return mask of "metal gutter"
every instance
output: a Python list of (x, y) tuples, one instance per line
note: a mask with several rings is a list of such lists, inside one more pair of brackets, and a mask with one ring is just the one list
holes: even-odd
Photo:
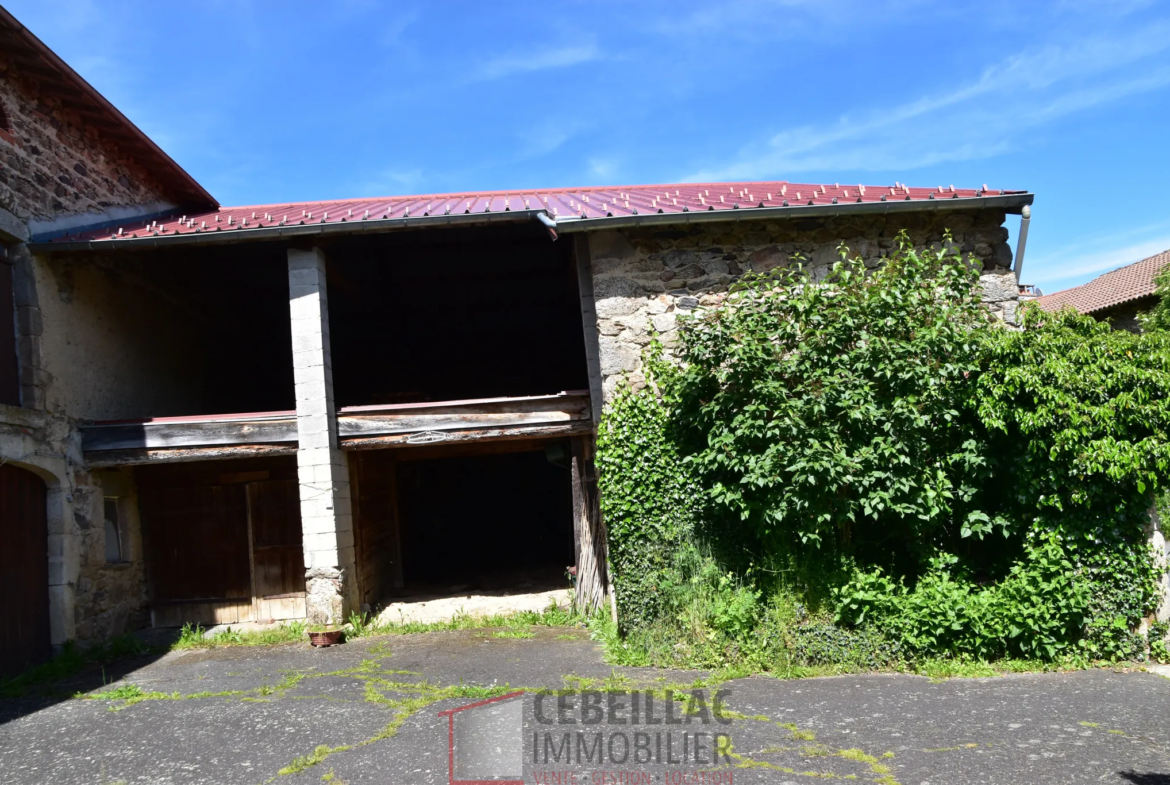
[(823, 218), (845, 215), (868, 214), (889, 214), (907, 212), (933, 212), (969, 209), (1003, 209), (1008, 212), (1017, 212), (1033, 202), (1035, 196), (1030, 193), (996, 196), (886, 201), (869, 201), (857, 203), (804, 205), (783, 207), (743, 208), (637, 215), (584, 219), (558, 218), (557, 232), (569, 233), (643, 226), (721, 222), (734, 222), (744, 220), (785, 219), (808, 217)]

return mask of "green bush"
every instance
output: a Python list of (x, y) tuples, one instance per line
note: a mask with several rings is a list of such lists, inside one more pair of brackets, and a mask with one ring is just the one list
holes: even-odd
[(742, 279), (721, 305), (680, 320), (680, 340), (673, 359), (654, 341), (645, 359), (651, 381), (645, 389), (622, 388), (604, 414), (599, 436), (598, 467), (623, 632), (659, 659), (717, 664), (739, 659), (765, 667), (820, 662), (850, 639), (861, 654), (839, 662), (888, 661), (885, 650), (916, 657), (1049, 658), (1074, 654), (1109, 659), (1135, 656), (1147, 643), (1133, 632), (1155, 603), (1156, 566), (1143, 536), (1149, 507), (1170, 473), (1170, 334), (1131, 335), (1070, 312), (1049, 315), (1025, 306), (1020, 331), (997, 326), (981, 305), (977, 269), (943, 249), (915, 251), (903, 237), (897, 250), (874, 272), (845, 254), (825, 277), (816, 280), (800, 267)]
[(955, 571), (958, 560), (945, 554), (933, 560), (931, 568), (910, 590), (882, 574), (881, 569), (858, 573), (852, 582), (838, 590), (838, 621), (858, 626), (869, 620), (912, 653), (928, 656), (973, 656), (986, 659), (1009, 657), (1050, 660), (1074, 646), (1081, 637), (1090, 588), (1080, 580), (1057, 536), (1052, 535), (1028, 550), (1003, 581), (982, 587)]
[(692, 537), (701, 490), (684, 466), (676, 446), (667, 436), (670, 412), (659, 399), (652, 377), (649, 386), (638, 391), (624, 384), (608, 406), (599, 429), (596, 462), (598, 470), (601, 509), (606, 523), (611, 567), (616, 575), (615, 590), (619, 617), (624, 631), (644, 627), (661, 614), (662, 584), (669, 579), (672, 560), (679, 547)]

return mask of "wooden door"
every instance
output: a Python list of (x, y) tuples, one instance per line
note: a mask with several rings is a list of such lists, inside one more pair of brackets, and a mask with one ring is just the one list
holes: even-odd
[(187, 622), (205, 624), (228, 624), (252, 620), (252, 598), (248, 533), (247, 502), (244, 485), (206, 485), (147, 489), (141, 495), (147, 570), (151, 583), (155, 627), (178, 626)]
[(400, 589), (404, 586), (397, 500), (396, 471), (397, 465), (392, 451), (362, 451), (354, 454), (350, 466), (351, 487), (354, 501), (354, 525), (358, 582), (362, 604), (375, 607), (396, 589)]
[(12, 676), (29, 666), (47, 660), (51, 653), (49, 623), (48, 558), (46, 506), (46, 486), (41, 479), (29, 471), (8, 465), (0, 465), (0, 677)]
[(299, 492), (299, 483), (293, 479), (250, 483), (247, 487), (249, 516), (252, 542), (253, 592), (255, 600), (255, 618), (259, 621), (302, 618), (306, 616), (305, 577)]

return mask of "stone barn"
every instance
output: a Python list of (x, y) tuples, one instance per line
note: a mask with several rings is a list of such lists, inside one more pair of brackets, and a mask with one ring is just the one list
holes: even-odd
[(738, 276), (806, 260), (814, 270), (827, 270), (842, 242), (876, 266), (904, 229), (920, 247), (943, 242), (948, 230), (959, 250), (980, 265), (987, 308), (1012, 323), (1019, 294), (1005, 220), (1032, 204), (1032, 193), (1002, 189), (759, 182), (537, 189), (224, 207), (10, 15), (0, 9), (0, 328), (0, 460), (5, 595), (0, 650), (4, 670), (16, 670), (69, 640), (92, 641), (139, 627), (300, 619), (331, 621), (405, 597), (458, 593), (470, 588), (524, 591), (564, 585), (571, 564), (581, 605), (593, 609), (607, 603), (606, 544), (592, 463), (596, 423), (620, 378), (640, 379), (641, 352), (654, 329), (670, 343), (678, 314), (716, 303)]

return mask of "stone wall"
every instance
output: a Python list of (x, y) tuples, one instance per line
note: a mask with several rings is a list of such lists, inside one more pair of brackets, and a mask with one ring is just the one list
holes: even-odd
[(794, 263), (798, 254), (814, 276), (823, 276), (838, 258), (838, 246), (843, 241), (872, 268), (895, 247), (897, 233), (905, 228), (917, 248), (941, 243), (948, 228), (959, 251), (982, 264), (983, 301), (991, 312), (1008, 323), (1015, 323), (1018, 293), (1003, 211), (973, 211), (969, 212), (908, 213), (891, 216), (857, 216), (781, 221), (750, 220), (663, 228), (631, 229), (590, 234), (590, 244), (599, 335), (600, 360), (605, 398), (609, 400), (623, 374), (635, 384), (641, 383), (641, 352), (650, 339), (650, 324), (668, 347), (675, 339), (677, 314), (719, 302), (732, 282), (748, 271), (762, 272)]
[(211, 346), (209, 317), (194, 303), (135, 276), (128, 264), (120, 267), (116, 258), (68, 256), (45, 258), (38, 256), (31, 260), (37, 298), (36, 327), (41, 333), (21, 355), (30, 376), (39, 383), (44, 407), (80, 419), (123, 419), (203, 413), (208, 384), (205, 370), (223, 346)]
[(1157, 297), (1149, 297), (1123, 304), (1110, 309), (1095, 312), (1091, 315), (1099, 321), (1108, 321), (1114, 329), (1137, 333), (1142, 332), (1141, 317), (1147, 313), (1153, 308), (1157, 301)]
[[(76, 639), (81, 642), (98, 641), (149, 625), (148, 603), (141, 537), (132, 473), (129, 469), (77, 473), (78, 486), (74, 492), (74, 521), (78, 529), (80, 565), (75, 604), (76, 622)], [(105, 497), (117, 497), (122, 523), (127, 529), (128, 550), (121, 563), (109, 564), (106, 558)]]
[(0, 206), (24, 222), (43, 223), (64, 216), (88, 213), (109, 213), (119, 207), (134, 207), (135, 214), (164, 209), (171, 204), (165, 201), (164, 191), (150, 175), (102, 139), (94, 130), (60, 105), (59, 99), (43, 95), (33, 80), (22, 78), (0, 52), (0, 102), (9, 127), (0, 131)]

